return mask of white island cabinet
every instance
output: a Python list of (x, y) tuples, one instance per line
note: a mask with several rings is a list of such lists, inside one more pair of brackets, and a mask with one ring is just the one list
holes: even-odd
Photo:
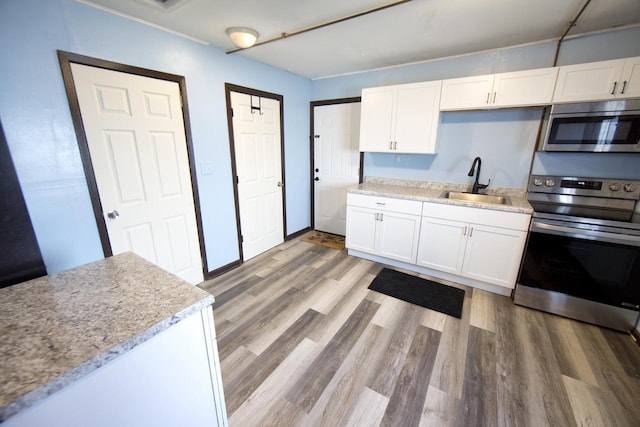
[(3, 378), (0, 412), (3, 427), (69, 427), (156, 426), (224, 427), (227, 422), (212, 312), (212, 296), (131, 253), (127, 253), (0, 290), (3, 317), (0, 321), (2, 338), (0, 370)]
[(522, 253), (526, 239), (530, 215), (431, 203), (424, 204), (417, 264), (421, 266), (508, 288), (514, 288)]
[(347, 200), (347, 220), (346, 243), (347, 248), (372, 254), (408, 263), (415, 263), (416, 259), (422, 206), (422, 202), (382, 197), (348, 193)]
[(564, 66), (560, 67), (557, 83), (553, 99), (554, 102), (565, 102), (594, 101), (640, 97), (640, 56), (630, 58)]
[(420, 83), (366, 88), (362, 90), (360, 137), (360, 151), (367, 152), (408, 153), (415, 153), (432, 154), (437, 152), (437, 131), (439, 120), (439, 108), (441, 85), (441, 80)]

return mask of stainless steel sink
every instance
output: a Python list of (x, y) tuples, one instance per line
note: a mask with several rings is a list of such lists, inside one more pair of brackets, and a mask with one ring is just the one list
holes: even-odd
[(497, 196), (481, 194), (477, 194), (458, 192), (444, 192), (442, 197), (451, 199), (485, 203), (498, 204), (510, 205), (510, 202), (508, 198), (503, 196)]

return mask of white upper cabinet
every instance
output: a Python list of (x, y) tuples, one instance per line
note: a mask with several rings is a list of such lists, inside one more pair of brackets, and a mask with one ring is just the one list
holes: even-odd
[(626, 59), (621, 78), (622, 84), (621, 93), (620, 91), (619, 97), (630, 98), (640, 97), (640, 57), (635, 57)]
[(488, 107), (493, 86), (494, 79), (494, 75), (484, 75), (478, 76), (443, 80), (443, 84), (440, 106), (440, 110), (460, 110), (476, 108), (484, 108)]
[(558, 68), (554, 67), (514, 72), (497, 74), (494, 81), (491, 107), (501, 107), (499, 108), (511, 107), (530, 106), (547, 105), (551, 103), (558, 73)]
[(441, 87), (441, 81), (432, 81), (423, 83), (367, 88), (362, 90), (360, 139), (360, 151), (399, 153), (423, 153), (432, 154), (437, 152), (437, 130), (439, 118), (439, 107)]
[(557, 83), (553, 99), (554, 102), (566, 102), (589, 101), (628, 98), (640, 96), (640, 57), (565, 66), (560, 67)]
[(558, 71), (558, 69), (553, 67), (532, 70), (443, 80), (440, 110), (445, 111), (475, 109), (480, 108), (485, 109), (544, 105), (551, 103)]

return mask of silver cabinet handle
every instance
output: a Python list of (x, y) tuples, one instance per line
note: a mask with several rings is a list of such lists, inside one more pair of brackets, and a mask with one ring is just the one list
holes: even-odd
[(471, 239), (473, 232), (474, 228), (472, 227), (470, 227), (470, 231), (469, 236)]
[(111, 219), (117, 219), (115, 218), (119, 217), (119, 212), (116, 210), (112, 210), (107, 213), (107, 217)]
[(376, 213), (375, 216), (375, 221), (379, 221), (379, 213)]
[(397, 141), (394, 141), (394, 150), (397, 150)]
[(387, 203), (380, 202), (376, 202), (377, 205), (381, 206), (385, 206), (386, 204)]
[(393, 148), (393, 141), (390, 141), (389, 148), (391, 151)]
[(463, 236), (466, 236), (467, 231), (467, 227), (465, 226), (463, 230)]
[(487, 95), (486, 104), (490, 103), (489, 102), (490, 96), (490, 91)]
[(624, 81), (623, 84), (621, 92), (622, 95), (623, 93), (624, 95), (625, 91), (627, 85), (627, 81)]
[(383, 221), (383, 213), (380, 213), (379, 215), (380, 221)]
[(611, 94), (612, 95), (616, 94), (615, 93), (615, 91), (617, 86), (617, 82), (618, 81), (614, 82), (613, 88)]
[(497, 92), (494, 92), (493, 101), (491, 102), (495, 104)]

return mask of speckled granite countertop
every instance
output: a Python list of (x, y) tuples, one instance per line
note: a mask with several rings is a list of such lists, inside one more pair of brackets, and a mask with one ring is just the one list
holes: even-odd
[(511, 203), (506, 205), (448, 199), (441, 196), (446, 191), (467, 192), (471, 191), (471, 186), (464, 184), (444, 183), (436, 182), (404, 180), (374, 177), (366, 177), (364, 183), (350, 188), (348, 192), (355, 193), (413, 200), (471, 207), (519, 213), (531, 214), (533, 209), (526, 199), (526, 190), (498, 187), (490, 187), (482, 192), (490, 195), (507, 196)]
[(125, 253), (76, 268), (0, 289), (0, 422), (70, 384), (192, 314), (212, 304), (214, 297), (131, 253)]

